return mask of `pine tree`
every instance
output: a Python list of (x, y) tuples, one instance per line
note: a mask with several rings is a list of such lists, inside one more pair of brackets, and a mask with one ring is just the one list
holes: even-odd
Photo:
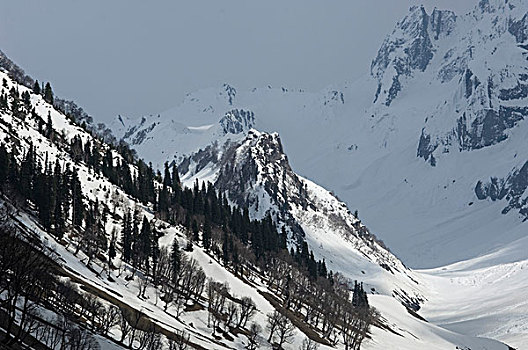
[(53, 105), (54, 101), (53, 91), (49, 82), (47, 82), (44, 89), (44, 100), (50, 104)]
[(51, 114), (48, 110), (48, 114), (47, 118), (45, 135), (47, 138), (52, 139), (54, 134), (52, 121)]
[(113, 234), (112, 239), (109, 244), (108, 253), (108, 265), (109, 269), (108, 273), (110, 273), (110, 271), (112, 264), (112, 260), (117, 256), (115, 244), (115, 234), (114, 236)]
[(140, 265), (145, 264), (147, 272), (148, 273), (150, 268), (149, 259), (151, 255), (152, 244), (151, 237), (152, 232), (150, 223), (144, 215), (139, 238), (139, 247), (138, 252), (140, 255)]
[[(152, 257), (152, 261), (153, 267), (152, 269), (154, 280), (157, 281), (157, 275), (156, 275), (159, 257), (160, 256), (159, 237), (159, 235), (155, 227), (155, 225), (151, 225), (151, 247), (150, 256)], [(147, 268), (148, 270), (148, 265)]]
[(128, 210), (124, 215), (123, 219), (122, 228), (122, 257), (125, 262), (129, 262), (131, 260), (132, 248), (132, 232), (131, 215)]
[(175, 164), (173, 164), (172, 169), (172, 178), (171, 182), (173, 191), (176, 192), (181, 189), (181, 185), (177, 167)]
[(224, 262), (224, 265), (228, 266), (227, 265), (229, 261), (229, 258), (230, 250), (227, 232), (224, 232), (223, 236), (222, 251), (222, 258)]
[(72, 203), (72, 220), (74, 227), (81, 227), (84, 215), (84, 208), (82, 190), (81, 184), (77, 172), (74, 168), (71, 178), (71, 183), (70, 185), (72, 193), (71, 197)]
[(211, 227), (210, 223), (208, 219), (206, 219), (204, 225), (202, 237), (202, 241), (204, 249), (207, 251), (208, 251), (211, 246), (211, 239), (212, 235), (211, 231)]
[(54, 213), (53, 217), (54, 227), (54, 234), (57, 238), (61, 239), (66, 231), (66, 220), (64, 211), (63, 206), (66, 198), (66, 189), (67, 185), (63, 182), (62, 173), (59, 161), (57, 159), (53, 176), (54, 202)]
[(199, 240), (199, 230), (197, 221), (194, 219), (193, 218), (192, 224), (193, 240), (196, 242), (200, 241)]
[(180, 250), (177, 238), (174, 238), (173, 244), (172, 245), (170, 261), (171, 259), (171, 265), (172, 277), (173, 283), (176, 283), (181, 267), (182, 261), (182, 254)]
[(171, 176), (168, 165), (168, 162), (165, 162), (164, 165), (164, 170), (163, 185), (169, 188), (173, 187), (172, 186), (172, 181)]
[(39, 80), (36, 80), (33, 87), (33, 93), (38, 95), (39, 93), (40, 95), (41, 91), (40, 85), (38, 81)]

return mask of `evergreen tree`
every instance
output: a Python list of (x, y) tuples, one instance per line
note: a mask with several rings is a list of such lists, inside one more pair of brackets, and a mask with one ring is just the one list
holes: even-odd
[(178, 277), (179, 273), (181, 269), (182, 261), (182, 254), (180, 250), (177, 238), (174, 238), (174, 240), (172, 246), (170, 259), (171, 263), (172, 279), (174, 283), (175, 283)]
[(113, 234), (112, 239), (109, 244), (108, 253), (108, 260), (109, 274), (112, 264), (112, 260), (117, 256), (115, 244), (115, 237)]
[(38, 95), (39, 94), (41, 93), (41, 90), (38, 80), (36, 80), (33, 87), (33, 93)]
[(151, 255), (152, 243), (152, 239), (151, 235), (152, 233), (151, 226), (147, 218), (144, 215), (140, 233), (138, 238), (139, 248), (137, 252), (139, 255), (140, 265), (145, 265), (147, 272), (150, 270), (149, 258)]
[(211, 246), (212, 233), (211, 232), (211, 225), (208, 219), (206, 219), (204, 225), (202, 237), (202, 241), (204, 249), (207, 251), (208, 251)]
[(84, 208), (82, 190), (81, 184), (77, 172), (74, 168), (71, 178), (71, 185), (70, 185), (72, 193), (71, 197), (72, 205), (72, 222), (75, 227), (81, 227), (84, 215)]
[(171, 183), (173, 191), (176, 192), (181, 189), (181, 185), (177, 167), (175, 164), (173, 164), (172, 169), (172, 178)]
[(225, 265), (227, 266), (229, 259), (230, 250), (228, 237), (227, 232), (224, 232), (223, 236), (222, 251), (222, 258), (224, 262)]
[(131, 215), (128, 210), (124, 215), (123, 219), (122, 228), (122, 259), (126, 262), (130, 262), (131, 258), (132, 250), (132, 232)]
[(44, 100), (50, 104), (53, 105), (54, 101), (53, 91), (49, 82), (47, 82), (44, 89)]
[(45, 135), (47, 138), (52, 139), (54, 134), (52, 121), (51, 114), (48, 110), (48, 114), (47, 118)]
[(171, 176), (168, 165), (168, 162), (165, 162), (164, 165), (164, 170), (163, 185), (167, 187), (167, 188), (171, 188), (172, 186), (172, 181)]
[(196, 220), (197, 219), (193, 219), (192, 224), (193, 240), (196, 242), (200, 241), (199, 240), (199, 231), (198, 224)]

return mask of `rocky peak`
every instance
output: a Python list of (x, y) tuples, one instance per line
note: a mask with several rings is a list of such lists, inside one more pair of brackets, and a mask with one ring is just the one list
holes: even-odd
[(203, 175), (213, 182), (217, 190), (227, 195), (230, 201), (242, 207), (248, 207), (251, 218), (261, 218), (270, 215), (278, 226), (286, 229), (292, 242), (316, 240), (322, 238), (309, 235), (334, 235), (348, 244), (362, 256), (366, 257), (379, 267), (392, 273), (400, 272), (406, 274), (407, 270), (361, 222), (348, 208), (333, 195), (310, 181), (298, 176), (292, 169), (284, 152), (278, 133), (264, 133), (251, 129), (245, 139), (234, 142), (228, 140), (224, 145), (214, 144), (186, 159), (179, 167), (184, 182), (191, 183)]
[(222, 128), (224, 134), (238, 134), (249, 131), (254, 126), (255, 120), (255, 116), (252, 111), (248, 111), (241, 109), (233, 109), (225, 113), (224, 117), (221, 118), (219, 122)]
[(419, 7), (411, 7), (410, 12), (402, 21), (398, 23), (394, 31), (386, 38), (371, 65), (371, 75), (378, 80), (378, 87), (375, 98), (375, 102), (379, 101), (389, 106), (400, 91), (402, 87), (402, 79), (407, 76), (411, 76), (414, 71), (425, 71), (434, 54), (434, 49), (430, 35), (431, 27), (431, 22), (434, 21), (435, 38), (439, 37), (442, 30), (450, 30), (449, 19), (445, 21), (441, 18), (444, 16), (442, 12), (436, 12), (434, 17), (430, 17), (423, 6)]
[(229, 104), (229, 105), (233, 105), (233, 102), (237, 92), (235, 88), (229, 85), (224, 83), (223, 85), (223, 89), (225, 93), (227, 96), (227, 100)]

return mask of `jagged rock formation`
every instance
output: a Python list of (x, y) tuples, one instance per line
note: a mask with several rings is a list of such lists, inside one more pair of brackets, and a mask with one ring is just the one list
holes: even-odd
[(433, 58), (436, 50), (433, 42), (452, 33), (457, 18), (452, 11), (442, 11), (435, 9), (430, 16), (422, 5), (410, 8), (410, 13), (401, 21), (383, 43), (371, 66), (371, 74), (378, 80), (378, 86), (374, 100), (389, 106), (401, 90), (403, 81), (406, 77), (410, 77), (415, 71), (424, 72)]
[(508, 204), (502, 211), (503, 214), (507, 214), (511, 209), (516, 209), (525, 217), (524, 221), (528, 219), (528, 193), (526, 196), (525, 194), (528, 187), (528, 161), (519, 169), (515, 169), (504, 179), (500, 179), (493, 177), (487, 182), (478, 181), (478, 182), (475, 188), (475, 194), (479, 200), (484, 200), (488, 198), (494, 201), (505, 199)]

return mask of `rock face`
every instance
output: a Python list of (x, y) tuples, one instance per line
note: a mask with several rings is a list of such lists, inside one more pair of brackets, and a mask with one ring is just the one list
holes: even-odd
[(371, 66), (371, 73), (378, 81), (378, 87), (375, 97), (375, 102), (379, 101), (387, 106), (391, 104), (401, 90), (403, 81), (407, 77), (412, 76), (415, 71), (424, 72), (433, 58), (435, 51), (434, 41), (451, 34), (456, 22), (456, 17), (453, 12), (436, 10), (429, 16), (424, 7), (411, 7), (409, 14), (397, 26), (393, 32), (383, 43)]
[[(426, 71), (436, 74), (442, 84), (448, 84), (454, 87), (453, 92), (449, 98), (441, 102), (427, 119), (419, 141), (417, 155), (427, 160), (438, 159), (440, 154), (455, 150), (462, 151), (470, 151), (497, 144), (507, 139), (511, 130), (528, 117), (527, 103), (528, 93), (526, 55), (526, 49), (523, 45), (527, 37), (527, 21), (526, 4), (514, 1), (495, 1), (481, 1), (476, 9), (460, 21), (447, 20), (444, 40), (438, 35), (438, 46), (433, 49), (440, 57)], [(424, 56), (417, 53), (417, 59)]]
[(255, 114), (251, 111), (246, 111), (242, 109), (234, 109), (225, 113), (223, 118), (219, 122), (222, 128), (224, 134), (239, 134), (247, 131), (254, 127), (255, 119)]
[(524, 216), (524, 220), (528, 220), (528, 194), (527, 190), (528, 186), (528, 161), (519, 169), (515, 169), (504, 179), (499, 179), (493, 176), (488, 182), (484, 183), (480, 180), (475, 187), (475, 193), (478, 199), (483, 200), (490, 198), (492, 201), (503, 200), (507, 200), (507, 205), (502, 211), (503, 214), (507, 214), (511, 209), (517, 209), (520, 214)]

